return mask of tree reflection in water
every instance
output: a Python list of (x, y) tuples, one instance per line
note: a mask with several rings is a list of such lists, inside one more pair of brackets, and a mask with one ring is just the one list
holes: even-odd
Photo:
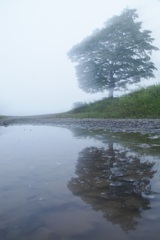
[(129, 150), (120, 149), (120, 148), (116, 143), (115, 147), (112, 142), (110, 142), (107, 149), (103, 148), (91, 147), (86, 148), (80, 152), (77, 163), (75, 172), (77, 176), (71, 179), (68, 183), (68, 187), (73, 194), (80, 197), (84, 202), (91, 205), (94, 210), (103, 212), (103, 217), (115, 224), (119, 224), (124, 231), (135, 229), (137, 224), (137, 220), (141, 217), (141, 211), (146, 210), (150, 208), (150, 199), (152, 196), (150, 181), (156, 171), (152, 170), (154, 163), (148, 161), (144, 162), (134, 153)]

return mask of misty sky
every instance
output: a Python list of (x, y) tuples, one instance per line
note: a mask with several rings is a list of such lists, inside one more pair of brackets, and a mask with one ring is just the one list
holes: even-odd
[[(160, 21), (160, 2), (156, 0), (66, 0), (0, 0), (0, 78), (1, 82), (0, 91), (0, 114), (11, 115), (24, 115), (50, 113), (65, 111), (70, 109), (74, 102), (95, 100), (104, 97), (106, 93), (92, 95), (86, 94), (78, 88), (78, 83), (75, 74), (74, 66), (67, 57), (67, 53), (73, 45), (79, 42), (97, 28), (102, 27), (104, 22), (115, 14), (120, 14), (125, 7), (137, 8), (140, 19), (143, 21), (145, 29), (153, 30), (152, 36), (156, 39), (154, 45), (160, 48), (159, 19)], [(159, 57), (159, 53), (157, 52), (153, 55), (153, 59), (159, 69), (160, 67), (158, 61)], [(159, 82), (159, 74), (157, 71), (155, 83)], [(153, 83), (152, 78), (148, 83)]]

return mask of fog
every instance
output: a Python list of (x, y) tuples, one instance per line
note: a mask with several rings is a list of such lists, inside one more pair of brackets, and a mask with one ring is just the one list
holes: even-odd
[[(60, 112), (70, 110), (74, 102), (81, 102), (92, 101), (104, 97), (107, 93), (101, 93), (92, 95), (85, 93), (78, 88), (78, 83), (75, 74), (74, 66), (67, 57), (66, 54), (73, 45), (79, 42), (97, 28), (102, 27), (104, 22), (115, 14), (120, 14), (125, 7), (137, 8), (140, 19), (143, 23), (144, 28), (152, 30), (152, 35), (155, 39), (154, 45), (160, 48), (159, 22), (160, 18), (160, 2), (157, 0), (111, 0), (66, 0), (0, 0), (0, 30), (1, 34), (0, 41), (0, 77), (1, 81), (0, 92), (0, 114), (7, 115), (22, 115), (43, 114)], [(148, 85), (159, 82), (159, 74), (157, 70), (155, 80), (151, 80), (142, 83), (142, 85)], [(152, 56), (157, 68), (160, 68), (158, 58), (159, 54), (158, 51)]]

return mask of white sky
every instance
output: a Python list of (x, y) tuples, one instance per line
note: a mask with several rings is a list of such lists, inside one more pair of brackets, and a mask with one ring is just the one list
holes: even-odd
[[(24, 115), (50, 113), (65, 111), (71, 109), (74, 102), (84, 101), (91, 101), (104, 96), (104, 94), (98, 94), (94, 95), (86, 94), (79, 89), (77, 79), (76, 79), (74, 66), (67, 57), (66, 54), (73, 45), (79, 42), (88, 35), (95, 29), (102, 26), (104, 22), (115, 14), (120, 14), (125, 7), (137, 7), (140, 18), (144, 23), (144, 27), (153, 31), (153, 35), (156, 39), (154, 44), (160, 48), (160, 35), (159, 31), (160, 13), (160, 2), (157, 0), (66, 0), (0, 0), (0, 78), (0, 114), (11, 115)], [(159, 53), (155, 53), (154, 58), (158, 67), (158, 63)], [(160, 75), (157, 73), (156, 83)]]

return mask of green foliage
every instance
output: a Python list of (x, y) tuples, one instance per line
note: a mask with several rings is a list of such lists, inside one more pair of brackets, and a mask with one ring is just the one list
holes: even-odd
[(76, 71), (80, 88), (86, 92), (92, 93), (108, 89), (112, 95), (113, 89), (124, 88), (126, 83), (132, 84), (138, 82), (143, 78), (150, 78), (154, 77), (153, 70), (156, 69), (151, 60), (150, 56), (153, 50), (159, 50), (151, 44), (154, 40), (151, 36), (151, 31), (141, 29), (141, 22), (134, 21), (138, 18), (138, 16), (135, 9), (125, 9), (120, 16), (115, 16), (106, 22), (105, 26), (101, 29), (96, 30), (93, 34), (85, 39), (80, 43), (74, 46), (68, 53), (69, 58), (76, 63)]
[(74, 109), (85, 108), (88, 104), (85, 102), (75, 102), (73, 105), (72, 109)]
[(136, 91), (124, 96), (118, 98), (108, 99), (108, 98), (86, 105), (86, 106), (75, 109), (67, 113), (67, 116), (71, 117), (86, 118), (160, 118), (160, 85), (156, 86), (153, 86)]

